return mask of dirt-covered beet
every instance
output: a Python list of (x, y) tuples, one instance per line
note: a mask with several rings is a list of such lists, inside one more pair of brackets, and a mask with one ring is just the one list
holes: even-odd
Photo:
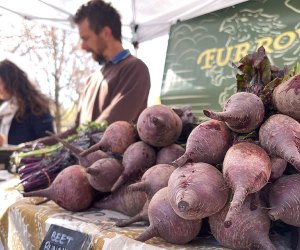
[(99, 149), (104, 151), (106, 152), (110, 152), (118, 154), (123, 154), (129, 145), (130, 145), (136, 141), (137, 141), (137, 132), (134, 126), (128, 122), (124, 121), (116, 121), (109, 125), (105, 131), (100, 141), (86, 150), (84, 151), (79, 155), (84, 156), (85, 156)]
[(272, 94), (272, 101), (276, 109), (281, 113), (289, 116), (295, 119), (299, 122), (300, 122), (300, 97), (299, 99), (300, 93), (300, 74), (298, 74), (288, 79), (287, 81), (283, 82), (277, 86), (274, 90)]
[(300, 172), (300, 123), (294, 119), (286, 115), (280, 114), (276, 114), (269, 117), (261, 126), (259, 132), (259, 141), (261, 145), (269, 154), (273, 156), (277, 156), (285, 160), (295, 167)]
[(202, 220), (186, 220), (180, 217), (176, 214), (172, 208), (168, 199), (168, 191), (166, 186), (165, 188), (161, 189), (154, 195), (149, 204), (148, 213), (150, 225), (147, 229), (136, 238), (136, 240), (141, 241), (146, 241), (154, 237), (160, 237), (166, 241), (173, 244), (185, 244), (194, 239), (199, 232), (202, 224)]
[(262, 202), (255, 210), (251, 209), (251, 197), (247, 197), (244, 203), (241, 207), (240, 211), (238, 211), (232, 219), (232, 224), (235, 225), (227, 229), (223, 223), (228, 212), (230, 204), (229, 203), (219, 212), (210, 216), (209, 219), (210, 228), (213, 235), (221, 245), (227, 248), (232, 249), (255, 249), (276, 250), (276, 248), (270, 240), (269, 235), (270, 224), (270, 220), (268, 217), (266, 209), (262, 208), (265, 206)]
[(128, 187), (129, 183), (126, 183), (119, 189), (116, 192), (112, 193), (103, 199), (98, 201), (93, 204), (93, 207), (101, 209), (107, 209), (119, 212), (129, 216), (133, 216), (140, 212), (142, 209), (144, 205), (147, 200), (146, 193), (141, 191), (139, 191), (133, 192), (128, 190)]
[(240, 133), (247, 133), (251, 132), (257, 128), (262, 122), (264, 118), (265, 110), (264, 105), (261, 99), (256, 95), (251, 93), (243, 92), (239, 92), (232, 95), (225, 104), (222, 112), (215, 112), (207, 110), (203, 111), (205, 115), (213, 119), (225, 122), (229, 128), (233, 131)]
[(147, 108), (140, 114), (137, 123), (137, 130), (140, 138), (145, 142), (155, 147), (164, 147), (173, 144), (179, 137), (181, 133), (182, 129), (182, 121), (178, 115), (169, 107), (165, 105), (160, 104), (158, 105), (154, 105)]
[(251, 193), (254, 193), (262, 189), (262, 187), (266, 185), (270, 177), (271, 173), (271, 162), (270, 158), (263, 148), (253, 143), (247, 142), (240, 142), (233, 145), (227, 152), (224, 159), (223, 164), (223, 175), (225, 180), (227, 184), (233, 191), (233, 196), (228, 213), (224, 222), (226, 227), (232, 226), (232, 221), (235, 215), (240, 209), (247, 195)]
[(300, 174), (294, 174), (290, 175), (286, 175), (281, 177), (273, 183), (272, 183), (271, 187), (269, 191), (269, 203), (270, 209), (268, 213), (270, 218), (273, 220), (281, 220), (287, 224), (295, 226), (300, 228), (300, 212), (299, 214), (300, 208)]
[(186, 162), (203, 162), (208, 163), (213, 165), (218, 164), (222, 162), (226, 153), (228, 149), (232, 144), (232, 136), (230, 131), (226, 124), (223, 122), (212, 119), (201, 123), (196, 127), (192, 131), (187, 140), (186, 146), (186, 150), (184, 154), (172, 163), (174, 166), (179, 167), (183, 166)]
[(66, 168), (59, 173), (49, 187), (45, 189), (39, 190), (23, 193), (23, 196), (26, 197), (36, 196), (45, 197), (53, 201), (61, 207), (65, 208), (67, 210), (76, 212), (77, 211), (82, 211), (90, 207), (93, 201), (95, 191), (89, 183), (88, 180), (85, 168), (79, 165), (73, 165)]
[(156, 164), (169, 164), (180, 157), (185, 153), (185, 150), (181, 145), (177, 144), (171, 144), (171, 145), (164, 147), (159, 150), (157, 154)]
[(139, 177), (150, 167), (155, 166), (156, 158), (156, 153), (153, 147), (149, 145), (142, 141), (138, 141), (130, 145), (124, 152), (122, 161), (123, 169), (122, 174), (118, 178), (112, 187), (111, 191), (113, 192), (120, 188), (124, 183), (128, 181), (135, 180)]
[(123, 167), (121, 163), (116, 159), (112, 158), (104, 158), (99, 160), (98, 160), (86, 169), (87, 175), (88, 180), (91, 186), (97, 190), (103, 192), (110, 192), (112, 187), (123, 172)]
[(206, 163), (187, 163), (187, 164), (175, 170), (171, 175), (168, 184), (168, 192), (170, 203), (176, 214), (185, 219), (192, 220), (204, 218), (221, 210), (228, 200), (229, 190), (226, 186), (222, 173), (218, 169), (211, 165)]

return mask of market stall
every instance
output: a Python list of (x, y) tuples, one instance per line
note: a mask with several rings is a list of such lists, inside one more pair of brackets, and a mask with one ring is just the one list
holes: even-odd
[(21, 194), (15, 189), (15, 185), (20, 181), (14, 177), (0, 184), (0, 197), (1, 201), (0, 218), (0, 228), (1, 236), (0, 249), (28, 250), (33, 249), (39, 249), (49, 229), (50, 225), (56, 225), (87, 234), (91, 239), (93, 249), (142, 249), (146, 250), (171, 249), (224, 249), (213, 238), (209, 236), (196, 239), (190, 243), (183, 246), (179, 245), (170, 244), (159, 238), (154, 238), (144, 243), (133, 239), (144, 230), (148, 226), (140, 222), (130, 227), (120, 228), (115, 226), (116, 220), (128, 218), (127, 216), (120, 213), (109, 210), (103, 210), (92, 208), (83, 212), (71, 212), (64, 209), (52, 202), (48, 202), (40, 205), (34, 205), (42, 200), (39, 198), (23, 198)]

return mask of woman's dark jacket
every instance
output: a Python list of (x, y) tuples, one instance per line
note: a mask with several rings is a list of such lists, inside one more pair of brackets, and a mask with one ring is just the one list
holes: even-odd
[(34, 115), (28, 109), (25, 116), (20, 122), (14, 117), (11, 124), (8, 136), (8, 144), (14, 145), (18, 145), (18, 144), (35, 140), (39, 138), (47, 136), (46, 131), (54, 132), (53, 119), (50, 113), (48, 112), (38, 116)]

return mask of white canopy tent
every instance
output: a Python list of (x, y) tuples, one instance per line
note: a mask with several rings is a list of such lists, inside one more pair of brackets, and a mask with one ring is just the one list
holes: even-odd
[[(111, 3), (119, 12), (121, 16), (123, 25), (122, 32), (124, 40), (133, 44), (139, 44), (138, 55), (148, 66), (150, 71), (152, 85), (150, 90), (149, 105), (156, 103), (160, 95), (160, 89), (162, 81), (165, 57), (167, 48), (169, 28), (172, 24), (221, 9), (238, 4), (248, 0), (105, 0)], [(21, 17), (30, 20), (42, 22), (49, 25), (69, 30), (77, 31), (72, 21), (72, 16), (82, 3), (88, 2), (86, 0), (0, 0), (0, 15), (4, 21), (9, 16), (11, 21), (13, 17)]]
[[(122, 18), (123, 28), (123, 35), (125, 39), (132, 41), (142, 42), (153, 39), (160, 36), (168, 34), (170, 25), (180, 20), (185, 20), (237, 4), (247, 0), (158, 0), (108, 0), (120, 13)], [(82, 0), (0, 0), (0, 15), (5, 15), (10, 12), (31, 20), (38, 20), (49, 23), (49, 24), (67, 29), (73, 29), (72, 16), (80, 5), (88, 1)]]

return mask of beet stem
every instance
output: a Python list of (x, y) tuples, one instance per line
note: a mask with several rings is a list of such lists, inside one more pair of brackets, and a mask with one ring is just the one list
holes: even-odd
[(157, 231), (154, 226), (150, 224), (150, 225), (145, 231), (135, 238), (137, 240), (143, 242), (157, 236), (159, 236)]
[(145, 192), (149, 186), (147, 182), (137, 182), (139, 183), (135, 183), (128, 186), (128, 190), (131, 191), (141, 191)]

